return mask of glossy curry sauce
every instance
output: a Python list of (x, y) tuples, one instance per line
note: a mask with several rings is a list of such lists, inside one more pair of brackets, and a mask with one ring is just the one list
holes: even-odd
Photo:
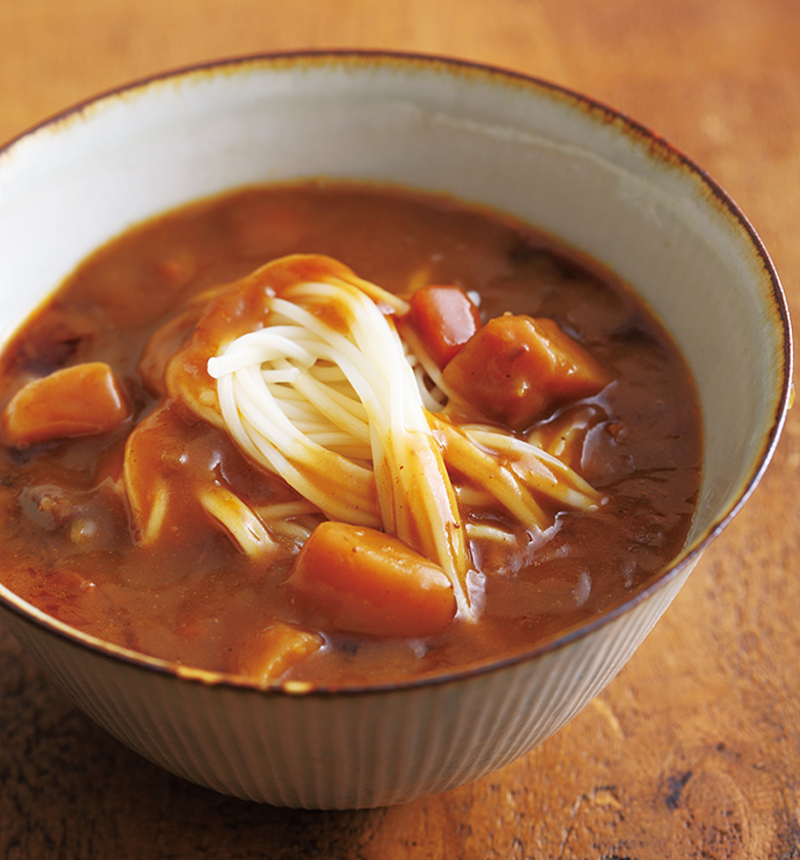
[[(148, 340), (193, 294), (244, 275), (271, 259), (297, 252), (330, 255), (386, 289), (402, 293), (421, 283), (455, 284), (480, 294), (483, 320), (507, 311), (552, 318), (613, 374), (615, 381), (585, 407), (602, 416), (583, 439), (578, 471), (608, 499), (598, 511), (560, 514), (554, 527), (513, 557), (496, 551), (481, 560), (471, 588), (482, 609), (479, 624), (464, 624), (457, 618), (444, 633), (428, 640), (397, 640), (320, 631), (325, 646), (283, 676), (331, 685), (384, 681), (441, 671), (532, 647), (598, 615), (649, 580), (680, 550), (691, 521), (700, 479), (701, 428), (696, 393), (684, 363), (664, 331), (631, 292), (602, 269), (516, 221), (447, 200), (391, 190), (321, 183), (249, 189), (181, 209), (138, 227), (92, 254), (17, 335), (3, 356), (0, 395), (3, 403), (29, 378), (92, 359), (110, 363), (130, 402), (134, 418), (119, 429), (96, 436), (48, 442), (22, 449), (0, 446), (0, 518), (3, 582), (26, 600), (74, 627), (137, 651), (200, 668), (245, 674), (260, 633), (275, 619), (299, 620), (283, 586), (291, 562), (268, 566), (253, 563), (205, 521), (188, 490), (164, 537), (151, 547), (138, 547), (119, 482), (125, 435), (156, 403), (136, 369)], [(154, 467), (181, 473), (208, 469), (255, 504), (294, 497), (293, 492), (250, 464), (223, 432), (176, 408), (182, 443), (153, 453)]]

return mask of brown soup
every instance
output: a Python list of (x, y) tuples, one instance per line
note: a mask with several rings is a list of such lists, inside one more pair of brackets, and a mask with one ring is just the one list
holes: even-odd
[[(448, 199), (391, 189), (316, 182), (244, 190), (189, 206), (140, 225), (92, 254), (15, 336), (3, 353), (0, 393), (4, 407), (27, 383), (63, 369), (101, 363), (112, 371), (120, 401), (107, 426), (9, 439), (0, 448), (2, 582), (33, 605), (80, 630), (142, 653), (200, 668), (268, 680), (310, 681), (330, 686), (388, 681), (440, 672), (533, 647), (599, 615), (650, 580), (680, 551), (693, 516), (701, 470), (701, 428), (697, 396), (686, 365), (667, 334), (634, 294), (607, 271), (516, 220)], [(511, 516), (502, 505), (478, 501), (469, 469), (450, 468), (464, 514), (468, 569), (464, 583), (476, 618), (468, 620), (460, 609), (441, 630), (387, 625), (388, 635), (313, 610), (288, 586), (304, 537), (330, 515), (298, 507), (277, 555), (249, 553), (212, 519), (213, 505), (198, 502), (198, 485), (232, 494), (257, 532), (267, 520), (257, 512), (297, 503), (301, 494), (254, 461), (218, 422), (208, 421), (166, 393), (159, 374), (171, 355), (192, 339), (199, 316), (225, 285), (237, 282), (267, 262), (295, 254), (328, 255), (383, 289), (407, 298), (426, 285), (453, 285), (479, 305), (478, 332), (503, 315), (553, 321), (597, 372), (598, 384), (548, 399), (520, 421), (480, 406), (486, 379), (474, 362), (446, 421), (499, 428), (507, 439), (527, 440), (555, 451), (596, 492), (597, 503), (574, 507), (542, 502), (546, 523), (541, 528)], [(126, 490), (124, 460), (127, 440), (136, 426), (152, 429), (135, 469), (170, 488), (156, 536), (148, 540)], [(466, 355), (468, 341), (456, 335), (455, 351)]]

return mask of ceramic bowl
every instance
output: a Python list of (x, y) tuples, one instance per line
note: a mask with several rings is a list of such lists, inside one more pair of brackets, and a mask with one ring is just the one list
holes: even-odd
[(142, 219), (199, 197), (253, 183), (321, 176), (387, 181), (490, 205), (531, 222), (602, 262), (635, 287), (663, 320), (689, 361), (699, 389), (705, 425), (705, 464), (697, 514), (684, 551), (657, 580), (600, 619), (545, 646), (492, 665), (422, 681), (349, 691), (262, 689), (134, 654), (79, 634), (0, 588), (0, 613), (13, 633), (78, 705), (116, 737), (172, 772), (216, 790), (272, 804), (314, 808), (368, 807), (405, 801), (472, 781), (524, 754), (566, 723), (619, 672), (677, 593), (704, 549), (742, 505), (766, 467), (782, 427), (791, 378), (790, 328), (784, 299), (774, 268), (752, 227), (720, 187), (672, 146), (620, 114), (575, 93), (509, 72), (441, 59), (366, 53), (329, 53), (247, 58), (154, 78), (80, 106), (15, 139), (0, 151), (0, 320), (6, 335), (95, 247)]

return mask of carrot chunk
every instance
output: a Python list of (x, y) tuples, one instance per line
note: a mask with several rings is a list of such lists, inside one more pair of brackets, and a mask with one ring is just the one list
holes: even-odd
[(440, 368), (444, 367), (459, 351), (480, 326), (479, 310), (466, 293), (455, 285), (427, 285), (414, 292), (410, 302), (410, 321), (431, 357)]
[(517, 431), (525, 430), (556, 405), (597, 394), (612, 378), (583, 347), (561, 330), (552, 319), (507, 314), (491, 320), (476, 332), (444, 369), (443, 377), (447, 385), (469, 412), (477, 410), (481, 416), (501, 423)]
[(59, 438), (98, 434), (112, 430), (130, 416), (130, 410), (110, 367), (105, 362), (90, 362), (61, 369), (41, 378), (31, 380), (20, 389), (9, 402), (0, 416), (0, 422), (5, 440), (9, 445), (22, 446)]
[(456, 611), (456, 603), (452, 585), (440, 567), (410, 549), (400, 541), (374, 529), (327, 521), (316, 528), (299, 553), (287, 584), (306, 621), (322, 629), (364, 633), (378, 636), (419, 638), (440, 633), (451, 623)]

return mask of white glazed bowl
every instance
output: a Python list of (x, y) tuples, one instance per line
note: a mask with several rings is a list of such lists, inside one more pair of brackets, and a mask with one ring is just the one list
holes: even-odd
[(346, 692), (265, 690), (137, 655), (92, 639), (58, 623), (0, 587), (0, 614), (23, 645), (91, 717), (144, 756), (193, 781), (238, 796), (290, 807), (343, 808), (384, 805), (450, 789), (507, 764), (559, 729), (616, 675), (673, 599), (706, 546), (738, 510), (764, 471), (782, 427), (791, 379), (790, 327), (781, 288), (769, 258), (747, 220), (717, 185), (670, 145), (617, 113), (574, 93), (511, 73), (440, 59), (376, 54), (329, 53), (246, 59), (157, 78), (83, 105), (15, 140), (0, 151), (0, 325), (4, 337), (96, 246), (144, 218), (188, 201), (247, 184), (316, 176), (378, 180), (451, 194), (518, 215), (608, 265), (638, 290), (665, 322), (690, 363), (699, 388), (705, 424), (705, 470), (698, 510), (685, 552), (656, 581), (602, 618), (549, 645), (501, 662), (432, 680)]

